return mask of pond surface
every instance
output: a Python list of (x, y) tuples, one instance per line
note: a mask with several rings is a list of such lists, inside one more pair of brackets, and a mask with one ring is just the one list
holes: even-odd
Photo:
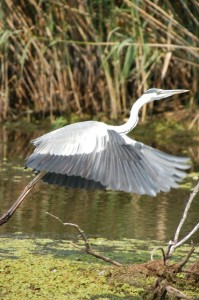
[[(75, 234), (71, 228), (64, 228), (59, 222), (44, 213), (47, 211), (57, 216), (65, 222), (70, 222), (78, 224), (90, 237), (103, 237), (111, 239), (118, 239), (128, 238), (162, 240), (167, 242), (172, 239), (190, 193), (190, 188), (183, 187), (166, 193), (161, 193), (156, 197), (142, 196), (120, 192), (106, 191), (91, 191), (67, 189), (55, 186), (50, 186), (41, 182), (34, 188), (9, 222), (0, 228), (0, 235), (6, 235), (19, 232), (25, 235), (32, 236), (39, 236), (65, 238), (72, 238)], [(29, 130), (25, 127), (22, 129), (9, 129), (1, 128), (0, 133), (1, 170), (0, 177), (0, 214), (2, 215), (12, 204), (33, 176), (31, 172), (23, 170), (24, 160), (30, 154), (33, 149), (29, 141), (49, 130)], [(185, 234), (195, 226), (198, 221), (199, 209), (199, 195), (197, 195), (190, 210), (188, 219), (181, 233)], [(175, 139), (175, 146), (169, 145), (170, 151), (167, 149), (171, 154), (180, 154), (189, 146), (179, 143), (177, 147)], [(188, 179), (191, 185), (195, 186), (197, 182), (197, 176)], [(165, 146), (156, 145), (154, 141), (149, 143), (162, 150), (165, 150)], [(194, 242), (199, 242), (199, 235), (197, 232), (193, 238)], [(142, 137), (137, 133), (136, 139), (144, 142), (143, 135)], [(197, 171), (197, 164), (191, 171)], [(189, 147), (191, 153), (199, 149), (194, 150)], [(148, 141), (146, 134), (145, 141)]]

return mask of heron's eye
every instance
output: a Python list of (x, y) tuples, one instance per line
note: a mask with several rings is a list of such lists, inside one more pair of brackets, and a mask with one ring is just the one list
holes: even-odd
[(162, 91), (156, 91), (156, 93), (158, 96), (161, 92)]

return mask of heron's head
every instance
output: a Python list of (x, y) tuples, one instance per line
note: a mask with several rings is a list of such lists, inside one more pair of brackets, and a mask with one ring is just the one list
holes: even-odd
[(181, 89), (173, 90), (166, 90), (154, 88), (152, 88), (148, 90), (142, 95), (142, 99), (143, 97), (146, 104), (147, 103), (156, 100), (160, 100), (171, 96), (174, 95), (187, 92), (190, 90)]

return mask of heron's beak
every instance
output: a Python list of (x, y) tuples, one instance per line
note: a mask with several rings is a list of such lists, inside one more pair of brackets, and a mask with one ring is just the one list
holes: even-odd
[(161, 99), (169, 97), (173, 95), (179, 94), (187, 92), (189, 92), (189, 90), (182, 89), (178, 89), (176, 90), (161, 90), (158, 94), (156, 99), (158, 100)]

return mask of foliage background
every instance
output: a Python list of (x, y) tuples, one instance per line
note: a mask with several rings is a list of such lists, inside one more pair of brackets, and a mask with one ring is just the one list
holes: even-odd
[[(93, 0), (84, 1), (78, 0), (51, 0), (47, 1), (31, 0), (3, 0), (0, 5), (0, 121), (22, 117), (27, 114), (38, 114), (42, 116), (50, 115), (52, 123), (56, 114), (84, 113), (97, 114), (103, 113), (115, 119), (119, 114), (126, 115), (133, 100), (149, 87), (166, 88), (183, 88), (191, 90), (190, 94), (180, 98), (182, 102), (175, 102), (175, 107), (169, 108), (184, 107), (195, 109), (199, 97), (197, 93), (199, 66), (199, 36), (199, 4), (197, 0), (164, 1), (160, 0), (137, 0), (133, 1)], [(147, 113), (154, 111), (151, 103), (151, 107), (142, 109), (143, 120)]]

